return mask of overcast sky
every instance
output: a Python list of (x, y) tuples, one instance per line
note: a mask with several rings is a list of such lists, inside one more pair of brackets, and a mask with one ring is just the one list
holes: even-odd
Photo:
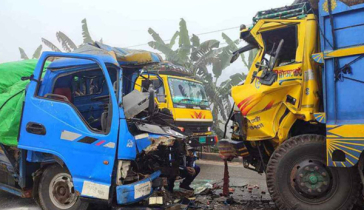
[[(22, 47), (30, 58), (35, 50), (41, 43), (41, 37), (46, 38), (61, 48), (55, 36), (57, 31), (62, 31), (67, 35), (78, 45), (82, 43), (81, 19), (86, 18), (91, 36), (95, 40), (103, 39), (104, 43), (114, 46), (127, 47), (147, 43), (152, 40), (147, 31), (149, 26), (158, 32), (163, 39), (170, 39), (179, 28), (180, 18), (185, 18), (190, 35), (236, 27), (235, 29), (225, 30), (224, 32), (233, 39), (239, 39), (239, 31), (238, 27), (242, 24), (250, 25), (253, 17), (257, 11), (291, 4), (294, 0), (136, 0), (132, 1), (120, 0), (60, 0), (56, 1), (48, 0), (0, 0), (0, 63), (19, 60), (20, 56), (18, 47)], [(224, 77), (238, 71), (242, 68), (242, 62), (236, 62), (223, 73)], [(217, 32), (199, 36), (202, 41), (210, 39), (217, 39), (223, 42), (221, 32)], [(132, 48), (151, 50), (147, 44)], [(49, 50), (45, 45), (42, 50)]]

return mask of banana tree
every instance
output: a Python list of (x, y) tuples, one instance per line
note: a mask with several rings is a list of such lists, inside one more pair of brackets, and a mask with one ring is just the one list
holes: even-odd
[[(32, 56), (32, 59), (38, 59), (40, 56), (42, 49), (42, 45), (40, 45), (35, 51)], [(25, 53), (24, 49), (23, 49), (19, 47), (19, 51), (21, 56), (21, 59), (26, 60), (30, 59), (29, 58), (27, 54)]]
[[(219, 124), (227, 120), (227, 113), (231, 108), (231, 104), (229, 98), (229, 94), (231, 86), (236, 85), (245, 79), (245, 74), (234, 74), (226, 81), (222, 82), (220, 86), (217, 85), (219, 79), (223, 72), (230, 64), (232, 52), (238, 49), (238, 41), (233, 41), (224, 33), (221, 35), (228, 45), (224, 47), (220, 47), (220, 42), (217, 40), (209, 40), (201, 42), (199, 37), (193, 33), (190, 37), (185, 20), (181, 19), (178, 32), (177, 30), (167, 44), (151, 27), (147, 30), (152, 37), (154, 41), (148, 42), (149, 46), (159, 51), (165, 55), (166, 60), (174, 64), (183, 66), (191, 71), (191, 73), (195, 78), (203, 83), (207, 94), (210, 100), (212, 111), (214, 118), (214, 131), (220, 136), (222, 136), (222, 131)], [(245, 65), (250, 65), (245, 60), (244, 53), (241, 57)], [(175, 43), (178, 37), (178, 47), (174, 47)], [(219, 120), (221, 116), (223, 121)]]
[[(59, 30), (56, 34), (57, 41), (61, 44), (61, 46), (65, 52), (70, 52), (76, 50), (79, 46), (78, 46), (64, 33), (60, 31)], [(93, 42), (93, 40), (89, 32), (86, 19), (81, 20), (82, 26), (82, 32), (83, 42), (80, 46), (84, 44), (88, 43)], [(54, 44), (48, 40), (44, 38), (41, 38), (42, 43), (52, 50), (53, 51), (57, 52), (61, 52), (62, 50)], [(42, 50), (42, 45), (40, 45), (34, 53), (32, 58), (39, 58), (40, 54)], [(19, 47), (20, 55), (21, 55), (21, 59), (29, 59), (29, 58), (23, 49)], [(100, 41), (102, 44), (102, 39)]]

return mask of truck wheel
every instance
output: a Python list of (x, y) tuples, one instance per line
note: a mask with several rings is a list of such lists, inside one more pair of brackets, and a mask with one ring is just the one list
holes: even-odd
[(46, 169), (42, 175), (40, 182), (38, 191), (39, 195), (39, 204), (43, 210), (86, 210), (89, 204), (80, 200), (79, 196), (77, 196), (74, 190), (73, 185), (72, 178), (69, 172), (64, 168), (58, 165), (52, 165)]
[(282, 210), (303, 210), (307, 209), (314, 210), (350, 210), (356, 202), (360, 194), (360, 180), (356, 167), (348, 168), (326, 167), (326, 148), (325, 137), (318, 135), (302, 135), (291, 138), (278, 147), (271, 157), (267, 167), (267, 185), (271, 196), (277, 207)]

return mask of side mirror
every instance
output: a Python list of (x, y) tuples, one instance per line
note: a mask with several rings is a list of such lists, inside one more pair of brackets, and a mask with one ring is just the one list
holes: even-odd
[(238, 58), (239, 57), (239, 53), (235, 52), (232, 57), (230, 61), (230, 63), (231, 63), (235, 62)]
[(159, 88), (163, 86), (163, 81), (162, 80), (158, 78), (158, 80), (153, 80), (153, 83), (154, 89), (158, 90)]
[(166, 101), (166, 95), (162, 94), (157, 94), (157, 100), (160, 102), (165, 103)]

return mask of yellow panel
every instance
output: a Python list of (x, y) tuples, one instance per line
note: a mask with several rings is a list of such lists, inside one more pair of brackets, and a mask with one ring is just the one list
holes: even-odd
[(328, 133), (337, 135), (343, 137), (364, 137), (364, 125), (344, 125), (331, 129), (328, 130)]

